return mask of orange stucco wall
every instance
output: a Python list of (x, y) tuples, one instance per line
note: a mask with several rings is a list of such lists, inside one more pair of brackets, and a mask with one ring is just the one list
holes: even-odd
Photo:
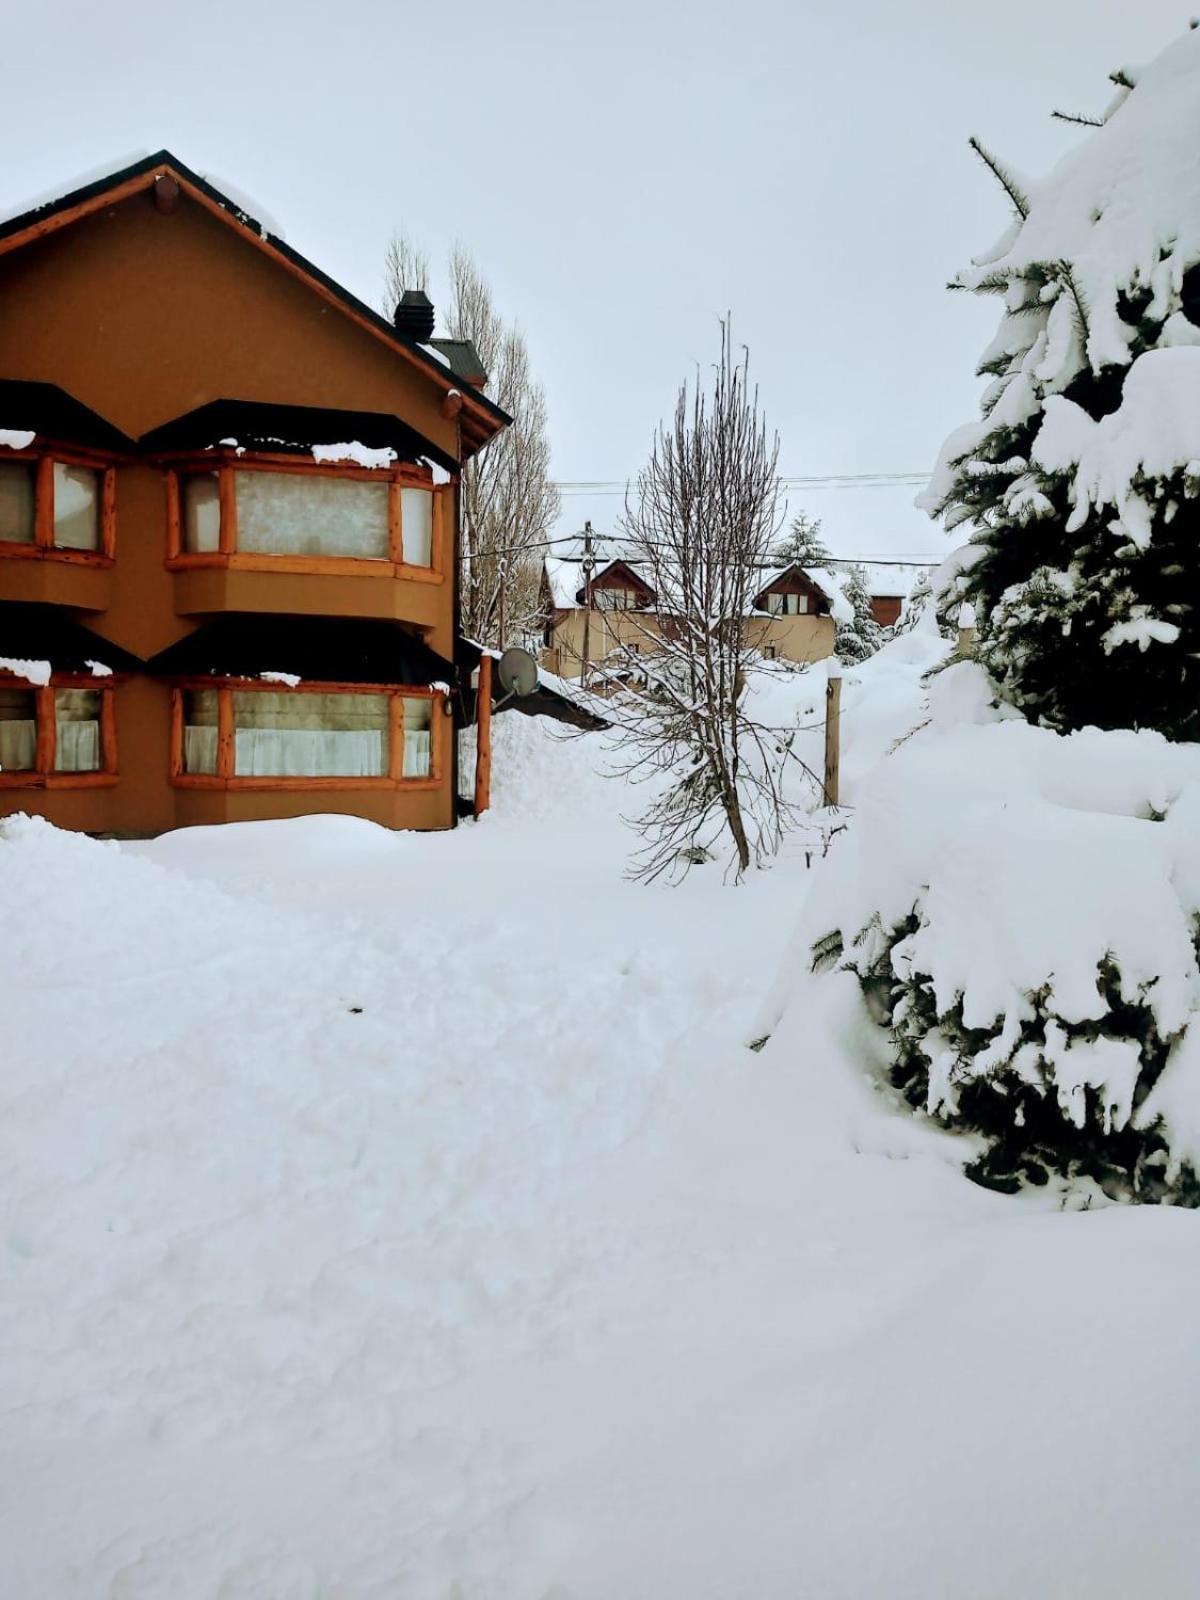
[[(459, 454), (456, 424), (442, 417), (440, 386), (202, 207), (181, 196), (172, 215), (159, 214), (148, 194), (140, 194), (0, 258), (0, 378), (53, 382), (133, 437), (217, 398), (388, 412), (399, 416), (454, 457)], [(444, 582), (424, 583), (370, 573), (354, 576), (166, 569), (166, 488), (161, 468), (139, 461), (117, 469), (116, 565), (109, 570), (0, 556), (0, 599), (62, 604), (74, 618), (144, 659), (225, 610), (394, 618), (418, 627), (431, 648), (447, 658), (453, 652), (453, 539), (447, 541)], [(167, 782), (169, 698), (166, 687), (138, 678), (116, 691), (121, 781), (109, 790), (0, 790), (0, 815), (27, 809), (70, 827), (148, 833), (183, 822), (344, 810), (396, 826), (441, 827), (454, 820), (449, 771), (437, 790), (296, 794), (204, 794), (174, 789)]]

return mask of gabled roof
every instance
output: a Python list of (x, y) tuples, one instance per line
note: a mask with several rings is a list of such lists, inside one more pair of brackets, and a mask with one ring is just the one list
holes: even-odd
[(471, 385), (461, 390), (448, 362), (397, 332), (389, 322), (265, 227), (240, 204), (164, 149), (0, 223), (0, 255), (16, 250), (134, 194), (152, 189), (159, 178), (173, 178), (182, 192), (257, 247), (293, 275), (305, 280), (321, 297), (336, 306), (430, 378), (445, 394), (454, 391), (462, 395), (460, 418), (465, 460), (513, 419)]
[(426, 456), (450, 473), (457, 469), (454, 459), (392, 414), (222, 399), (208, 403), (150, 431), (138, 440), (139, 448), (153, 454), (209, 449), (231, 441), (242, 449), (289, 453), (310, 453), (314, 446), (354, 441), (372, 450), (392, 449), (400, 461), (416, 461)]
[(146, 670), (155, 675), (178, 678), (207, 677), (255, 678), (266, 672), (291, 674), (313, 682), (422, 686), (452, 679), (453, 665), (432, 651), (423, 641), (395, 620), (231, 614), (210, 620), (151, 659)]

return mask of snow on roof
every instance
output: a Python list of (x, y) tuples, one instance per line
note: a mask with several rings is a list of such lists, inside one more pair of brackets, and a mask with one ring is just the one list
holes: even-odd
[(864, 573), (866, 590), (872, 598), (907, 598), (921, 575), (938, 566), (944, 558), (944, 554), (921, 561), (908, 562), (896, 560), (852, 562)]
[(56, 181), (54, 187), (31, 196), (27, 195), (0, 208), (0, 226), (27, 213), (57, 204), (64, 196), (103, 180), (113, 174), (149, 158), (152, 152), (142, 147), (123, 156), (86, 169), (67, 181)]
[(1200, 259), (1200, 76), (1200, 31), (1192, 30), (1164, 51), (1148, 68), (1128, 75), (1135, 88), (1121, 88), (1102, 125), (1059, 162), (1044, 181), (1024, 187), (1029, 207), (990, 253), (961, 275), (962, 286), (974, 288), (996, 275), (1015, 276), (1038, 264), (1070, 262), (1074, 285), (1087, 312), (1086, 353), (1070, 334), (1075, 314), (1070, 295), (1060, 295), (1052, 312), (1038, 378), (1061, 389), (1087, 360), (1093, 368), (1129, 364), (1128, 329), (1119, 315), (1118, 296), (1137, 287), (1153, 294), (1149, 315), (1159, 322), (1177, 308), (1183, 271)]

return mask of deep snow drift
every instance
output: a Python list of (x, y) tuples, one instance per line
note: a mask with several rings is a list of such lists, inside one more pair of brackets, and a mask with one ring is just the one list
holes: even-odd
[[(130, 1600), (701, 1600), (1187, 1593), (1196, 1585), (1200, 1407), (1192, 1334), (1200, 1306), (1196, 1217), (1167, 1209), (1070, 1212), (978, 1191), (960, 1176), (961, 1144), (902, 1117), (866, 1083), (880, 1045), (848, 976), (826, 980), (793, 1005), (760, 1055), (743, 1047), (812, 878), (801, 847), (738, 890), (705, 866), (674, 891), (624, 882), (626, 789), (595, 775), (596, 737), (563, 741), (512, 715), (499, 721), (495, 812), (447, 836), (395, 836), (344, 818), (184, 832), (138, 847), (103, 845), (18, 821), (0, 835), (5, 948), (0, 1133), (5, 1289), (0, 1299), (0, 1373), (7, 1409), (0, 1444), (0, 1560), (12, 1595)], [(876, 761), (923, 717), (919, 674), (945, 647), (913, 636), (847, 677), (845, 776), (850, 803)], [(793, 683), (791, 713), (821, 701), (816, 673)]]

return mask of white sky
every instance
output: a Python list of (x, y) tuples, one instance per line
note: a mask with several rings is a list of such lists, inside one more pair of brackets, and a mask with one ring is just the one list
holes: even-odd
[[(996, 305), (946, 293), (946, 278), (996, 238), (1007, 220), (1000, 193), (965, 146), (973, 132), (1016, 168), (1036, 176), (1084, 132), (1050, 120), (1050, 109), (1100, 111), (1112, 67), (1148, 60), (1188, 25), (1187, 7), (1151, 0), (1012, 0), (987, 7), (964, 0), (738, 0), (639, 0), (418, 3), (207, 0), (203, 7), (45, 0), (4, 14), (7, 80), (0, 106), (0, 211), (133, 150), (168, 146), (186, 163), (249, 192), (280, 220), (290, 242), (362, 297), (377, 303), (385, 238), (403, 225), (438, 259), (457, 236), (472, 246), (505, 311), (520, 318), (549, 401), (556, 477), (623, 481), (637, 469), (681, 379), (716, 351), (718, 315), (728, 309), (750, 356), (787, 475), (925, 471), (948, 430), (976, 413), (975, 361), (996, 320)], [(912, 509), (912, 488), (793, 491), (791, 502), (821, 516), (837, 553), (922, 553), (944, 549), (943, 535)], [(567, 496), (561, 528), (613, 526), (621, 496)]]

